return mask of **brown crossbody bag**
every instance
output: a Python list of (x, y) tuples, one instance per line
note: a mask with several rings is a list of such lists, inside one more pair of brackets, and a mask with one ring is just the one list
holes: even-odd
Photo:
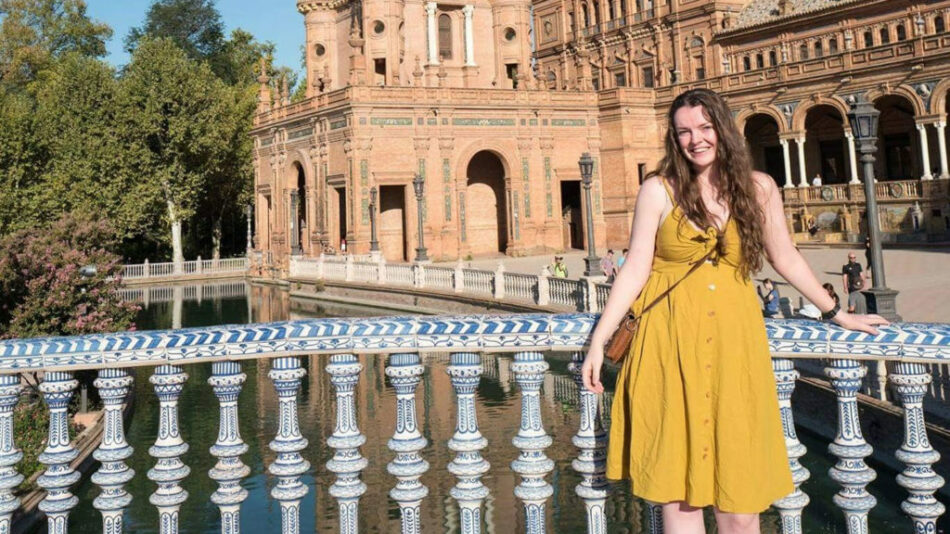
[(619, 364), (628, 353), (639, 326), (641, 317), (653, 307), (669, 295), (672, 290), (693, 273), (705, 262), (710, 259), (717, 250), (713, 249), (693, 265), (686, 274), (642, 309), (639, 317), (630, 311), (626, 314), (618, 327), (606, 344), (604, 351), (605, 356), (612, 361)]

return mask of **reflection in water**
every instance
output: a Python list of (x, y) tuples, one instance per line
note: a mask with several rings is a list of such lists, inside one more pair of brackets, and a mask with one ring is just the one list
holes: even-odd
[[(520, 422), (520, 394), (511, 369), (512, 355), (482, 355), (484, 372), (475, 399), (480, 428), (489, 445), (481, 452), (492, 468), (481, 480), (491, 490), (483, 510), (483, 532), (511, 534), (524, 533), (522, 505), (512, 494), (520, 479), (509, 467), (520, 451), (511, 444)], [(369, 463), (361, 475), (368, 489), (359, 504), (360, 532), (383, 533), (400, 532), (399, 506), (387, 496), (396, 481), (385, 469), (395, 454), (386, 447), (395, 430), (396, 396), (385, 374), (386, 356), (362, 355), (358, 358), (363, 368), (356, 391), (357, 421), (367, 440), (360, 450)], [(457, 480), (446, 470), (455, 453), (446, 446), (455, 429), (455, 395), (447, 372), (449, 354), (424, 354), (425, 373), (416, 393), (420, 430), (429, 443), (420, 453), (431, 467), (420, 479), (430, 492), (422, 504), (423, 532), (459, 532), (459, 510), (449, 491)], [(250, 449), (242, 458), (252, 471), (242, 484), (249, 494), (240, 511), (243, 532), (280, 532), (280, 505), (269, 496), (276, 479), (265, 471), (276, 455), (267, 446), (278, 430), (277, 394), (268, 376), (269, 362), (249, 360), (240, 363), (248, 377), (238, 401), (241, 434)], [(546, 354), (550, 367), (542, 387), (541, 410), (545, 429), (554, 441), (545, 454), (555, 462), (555, 470), (546, 477), (555, 490), (546, 508), (549, 533), (585, 533), (584, 502), (575, 495), (574, 487), (581, 479), (570, 466), (577, 453), (570, 439), (578, 429), (577, 390), (568, 372), (569, 354)], [(301, 532), (338, 532), (338, 507), (328, 490), (337, 476), (325, 468), (334, 451), (325, 444), (334, 429), (335, 395), (325, 368), (328, 356), (301, 358), (306, 372), (298, 399), (301, 432), (310, 444), (302, 453), (312, 466), (302, 479), (309, 489), (301, 504)], [(189, 378), (179, 401), (181, 432), (191, 449), (182, 457), (192, 472), (182, 484), (190, 495), (181, 510), (182, 533), (219, 533), (219, 509), (208, 500), (218, 485), (206, 475), (217, 461), (209, 452), (217, 437), (219, 403), (207, 381), (211, 374), (211, 364), (184, 366)], [(243, 297), (151, 302), (139, 315), (140, 328), (169, 328), (180, 320), (182, 326), (274, 321), (303, 316), (303, 307), (292, 303), (286, 292), (274, 287), (246, 286)], [(156, 461), (147, 454), (158, 430), (158, 402), (148, 379), (152, 369), (135, 370), (135, 408), (127, 438), (136, 451), (128, 462), (138, 475), (126, 487), (135, 498), (124, 516), (128, 532), (157, 532), (157, 510), (147, 501), (156, 486), (145, 475)], [(802, 461), (813, 475), (803, 488), (812, 497), (804, 518), (804, 532), (844, 532), (842, 514), (830, 501), (837, 488), (825, 473), (835, 460), (826, 453), (827, 444), (800, 428), (800, 438), (810, 451)], [(905, 497), (894, 483), (894, 473), (877, 465), (878, 480), (869, 486), (881, 503), (870, 515), (872, 532), (904, 532), (908, 523), (895, 504)], [(606, 505), (610, 533), (647, 532), (644, 504), (630, 497), (626, 484), (613, 484)], [(78, 487), (80, 502), (70, 521), (75, 532), (99, 532), (101, 517), (91, 503), (100, 490), (85, 479)], [(763, 516), (763, 533), (781, 533), (778, 514), (772, 510)], [(347, 312), (348, 317), (367, 314), (355, 309)], [(185, 288), (172, 294), (190, 294)], [(612, 388), (612, 376), (604, 384)]]

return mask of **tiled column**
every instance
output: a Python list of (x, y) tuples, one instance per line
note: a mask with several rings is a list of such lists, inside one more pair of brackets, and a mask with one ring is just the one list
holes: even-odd
[(20, 396), (20, 375), (0, 375), (0, 532), (10, 532), (12, 514), (20, 507), (20, 499), (12, 492), (23, 481), (23, 476), (17, 472), (15, 466), (22, 458), (22, 453), (15, 445), (15, 435), (13, 431), (13, 413)]
[(854, 136), (851, 131), (845, 131), (845, 137), (847, 137), (850, 168), (850, 184), (860, 184), (856, 154), (856, 150)]
[(425, 8), (427, 17), (428, 49), (428, 64), (433, 65), (439, 64), (438, 47), (438, 39), (436, 17), (437, 3), (430, 1), (425, 4)]
[(921, 154), (924, 174), (921, 177), (922, 180), (930, 180), (933, 178), (931, 170), (928, 136), (926, 128), (927, 125), (918, 123), (916, 127), (919, 133)]
[(789, 188), (793, 187), (793, 179), (791, 169), (789, 146), (789, 139), (780, 139), (780, 143), (783, 151), (783, 156), (785, 176), (784, 188)]
[(948, 161), (946, 139), (946, 121), (939, 121), (934, 124), (937, 130), (940, 159), (940, 172), (939, 179), (945, 179), (950, 178), (950, 169), (948, 169)]
[(475, 66), (474, 53), (473, 17), (474, 11), (474, 6), (470, 4), (463, 7), (462, 11), (464, 16), (465, 48), (465, 66)]

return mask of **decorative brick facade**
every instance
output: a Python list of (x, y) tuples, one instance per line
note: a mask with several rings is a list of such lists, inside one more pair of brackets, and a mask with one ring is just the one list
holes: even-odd
[[(666, 108), (677, 94), (692, 87), (708, 87), (725, 94), (750, 143), (757, 168), (770, 173), (783, 188), (789, 225), (799, 240), (815, 239), (805, 231), (813, 218), (823, 240), (861, 240), (863, 196), (846, 114), (851, 96), (865, 92), (882, 112), (876, 167), (883, 230), (889, 240), (947, 240), (950, 212), (945, 131), (950, 68), (950, 1), (872, 0), (572, 0), (433, 2), (379, 0), (297, 2), (307, 27), (307, 99), (293, 104), (263, 76), (256, 125), (256, 247), (282, 258), (295, 249), (312, 256), (325, 249), (367, 253), (370, 239), (369, 190), (378, 187), (377, 218), (380, 247), (389, 261), (412, 260), (417, 241), (417, 204), (410, 182), (417, 173), (425, 178), (423, 221), (425, 243), (433, 259), (500, 254), (518, 255), (585, 246), (577, 159), (588, 151), (596, 160), (592, 204), (598, 247), (623, 248), (628, 238), (633, 205), (642, 175), (655, 165), (661, 153)], [(818, 174), (823, 186), (809, 186)]]

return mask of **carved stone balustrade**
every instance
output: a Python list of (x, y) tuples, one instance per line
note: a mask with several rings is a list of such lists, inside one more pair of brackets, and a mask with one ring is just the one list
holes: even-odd
[[(13, 431), (12, 413), (21, 393), (21, 374), (42, 373), (40, 389), (50, 413), (48, 441), (39, 457), (46, 469), (37, 482), (48, 492), (39, 507), (47, 515), (49, 532), (64, 534), (79, 498), (71, 493), (81, 475), (70, 466), (78, 454), (67, 434), (67, 406), (78, 383), (72, 376), (80, 370), (98, 369), (97, 387), (105, 405), (104, 436), (94, 456), (102, 463), (91, 479), (101, 490), (93, 504), (101, 513), (104, 532), (121, 532), (123, 515), (133, 496), (124, 488), (138, 476), (126, 463), (132, 454), (120, 416), (132, 385), (132, 367), (146, 367), (159, 402), (157, 413), (138, 412), (136, 417), (158, 417), (157, 441), (148, 451), (156, 463), (146, 476), (158, 485), (149, 500), (158, 510), (157, 531), (170, 534), (190, 530), (179, 522), (178, 510), (187, 499), (209, 500), (220, 509), (221, 532), (239, 533), (249, 469), (240, 458), (248, 450), (237, 424), (237, 402), (245, 380), (241, 360), (261, 360), (277, 394), (278, 429), (268, 458), (275, 514), (279, 508), (283, 534), (300, 532), (300, 508), (316, 495), (307, 486), (315, 453), (301, 429), (297, 406), (307, 372), (300, 357), (326, 358), (336, 416), (327, 444), (334, 452), (324, 469), (336, 475), (327, 492), (338, 504), (340, 533), (353, 534), (359, 530), (361, 497), (367, 489), (360, 476), (366, 465), (389, 462), (391, 497), (399, 509), (403, 533), (423, 531), (421, 505), (432, 498), (424, 482), (431, 476), (449, 477), (456, 482), (442, 508), (459, 512), (446, 518), (463, 534), (479, 534), (493, 503), (514, 497), (524, 506), (525, 533), (556, 531), (548, 505), (553, 493), (551, 475), (556, 462), (570, 462), (580, 478), (574, 489), (586, 506), (569, 511), (584, 519), (589, 533), (603, 534), (611, 526), (610, 489), (605, 480), (606, 419), (604, 398), (579, 389), (579, 371), (596, 316), (589, 314), (537, 314), (299, 320), (268, 324), (0, 341), (0, 532), (9, 532), (12, 514), (21, 504), (12, 491), (23, 480), (15, 467), (21, 456)], [(827, 476), (841, 487), (832, 502), (841, 510), (841, 525), (851, 534), (869, 532), (868, 514), (878, 503), (867, 487), (878, 475), (865, 460), (874, 450), (861, 433), (859, 392), (868, 362), (891, 365), (890, 380), (903, 409), (904, 439), (898, 450), (888, 450), (904, 468), (895, 481), (908, 492), (900, 507), (907, 515), (907, 530), (934, 533), (945, 508), (936, 495), (945, 482), (938, 473), (940, 456), (929, 442), (923, 406), (931, 378), (929, 366), (950, 362), (950, 325), (897, 324), (882, 328), (879, 336), (847, 331), (827, 324), (800, 320), (766, 321), (794, 491), (776, 502), (784, 534), (802, 533), (802, 513), (815, 498), (806, 495), (806, 480)], [(189, 496), (180, 484), (191, 472), (182, 459), (190, 447), (178, 424), (179, 398), (188, 376), (187, 367), (204, 361), (213, 363), (208, 383), (217, 398), (220, 416), (217, 440), (209, 452), (218, 461), (207, 475), (218, 487), (210, 494)], [(809, 453), (796, 436), (792, 395), (803, 359), (819, 360), (837, 401), (826, 410), (837, 414), (837, 434), (828, 449), (838, 460), (828, 474), (807, 471), (801, 462)], [(483, 372), (512, 393), (521, 392), (521, 425), (510, 433), (517, 451), (509, 460), (519, 482), (509, 495), (491, 495), (482, 478), (492, 470), (480, 451), (493, 444), (480, 432), (475, 402)], [(363, 458), (367, 438), (360, 432), (355, 387), (363, 372), (362, 358), (369, 354), (388, 354), (385, 374), (396, 397), (397, 420), (387, 444), (394, 456)], [(447, 370), (455, 396), (436, 401), (437, 410), (455, 410), (455, 432), (446, 445), (455, 455), (442, 474), (431, 473), (426, 457), (428, 441), (417, 422), (417, 411), (434, 407), (416, 403), (417, 387), (429, 376), (426, 362), (435, 356), (449, 362)], [(548, 434), (541, 417), (541, 394), (548, 390), (565, 408), (579, 410), (576, 434)], [(570, 378), (550, 373), (548, 356), (552, 351), (571, 352)], [(663, 532), (659, 507), (648, 508), (649, 532)], [(561, 458), (555, 444), (572, 443), (577, 453)], [(520, 299), (527, 294), (529, 280), (515, 279)], [(471, 275), (462, 285), (483, 283)], [(440, 284), (447, 286), (449, 273), (443, 272)], [(565, 288), (552, 284), (552, 297)]]

